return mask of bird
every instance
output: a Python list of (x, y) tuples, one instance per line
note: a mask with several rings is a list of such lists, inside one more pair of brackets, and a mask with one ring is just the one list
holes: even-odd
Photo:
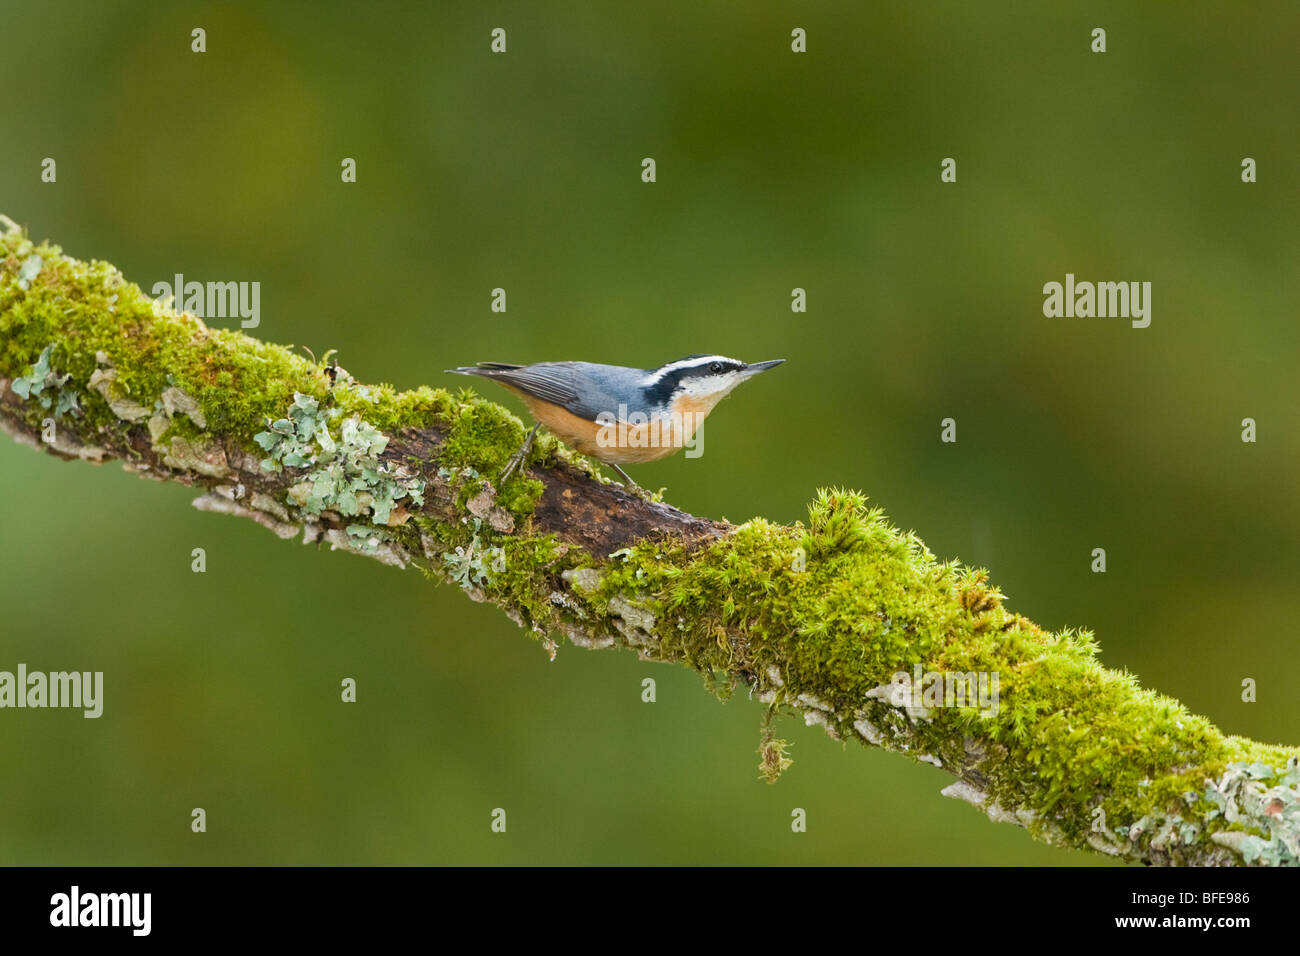
[(619, 466), (659, 460), (692, 445), (697, 428), (715, 406), (743, 381), (785, 362), (783, 358), (750, 364), (718, 354), (695, 354), (649, 369), (571, 361), (545, 362), (528, 365), (487, 362), (445, 370), (449, 373), (478, 376), (493, 380), (520, 396), (537, 422), (499, 476), (501, 483), (523, 465), (538, 430), (544, 425), (573, 448), (614, 468), (633, 491), (645, 491)]

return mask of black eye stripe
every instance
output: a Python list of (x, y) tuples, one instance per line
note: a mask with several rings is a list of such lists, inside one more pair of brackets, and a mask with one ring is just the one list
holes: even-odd
[(720, 359), (672, 370), (662, 374), (653, 386), (655, 393), (667, 395), (687, 381), (743, 370), (746, 366), (743, 362), (727, 359)]

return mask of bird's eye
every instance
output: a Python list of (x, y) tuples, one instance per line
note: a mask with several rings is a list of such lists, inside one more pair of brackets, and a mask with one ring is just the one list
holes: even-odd
[(722, 366), (719, 362), (714, 362), (710, 365), (709, 369), (712, 374), (718, 374), (722, 372)]

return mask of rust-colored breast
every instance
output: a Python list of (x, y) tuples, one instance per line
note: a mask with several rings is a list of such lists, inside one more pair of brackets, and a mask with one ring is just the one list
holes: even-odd
[(692, 437), (704, 414), (692, 413), (684, 419), (683, 427), (674, 427), (664, 422), (649, 422), (633, 426), (625, 424), (605, 426), (573, 414), (564, 408), (533, 396), (503, 381), (497, 380), (517, 394), (525, 402), (534, 418), (579, 452), (605, 462), (622, 465), (649, 462), (669, 456), (682, 448)]

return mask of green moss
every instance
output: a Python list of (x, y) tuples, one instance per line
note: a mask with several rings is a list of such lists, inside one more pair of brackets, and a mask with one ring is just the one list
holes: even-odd
[[(299, 392), (361, 417), (385, 433), (394, 434), (408, 427), (425, 427), (451, 418), (457, 403), (446, 391), (426, 387), (401, 393), (388, 386), (359, 386), (345, 372), (336, 386), (324, 367), (286, 348), (253, 339), (237, 331), (206, 328), (198, 319), (163, 309), (105, 262), (86, 263), (63, 256), (59, 247), (46, 243), (35, 245), (19, 233), (0, 236), (0, 375), (15, 379), (34, 364), (45, 347), (54, 342), (52, 361), (82, 387), (101, 364), (115, 368), (121, 391), (147, 407), (169, 386), (176, 386), (197, 400), (213, 432), (246, 437), (251, 446), (252, 436), (265, 428), (265, 419), (281, 414)], [(92, 425), (114, 426), (120, 422), (102, 399), (91, 392), (85, 404), (93, 407)], [(25, 289), (20, 286), (21, 264), (35, 253), (45, 265)]]
[(777, 738), (769, 727), (764, 734), (758, 750), (760, 757), (759, 769), (760, 775), (767, 783), (772, 784), (778, 780), (783, 772), (793, 764), (793, 760), (788, 756), (789, 742), (783, 739)]
[[(356, 416), (389, 437), (409, 428), (438, 428), (446, 432), (441, 461), (452, 466), (472, 466), (485, 475), (496, 475), (523, 440), (523, 425), (509, 412), (466, 391), (454, 396), (445, 390), (423, 387), (409, 391), (357, 384), (344, 370), (333, 370), (283, 347), (259, 341), (234, 330), (209, 329), (196, 318), (162, 308), (105, 262), (86, 263), (65, 257), (56, 245), (32, 243), (19, 233), (0, 236), (0, 375), (17, 380), (34, 368), (42, 356), (68, 378), (69, 395), (85, 412), (86, 433), (129, 426), (100, 393), (87, 387), (96, 370), (111, 369), (113, 392), (120, 400), (151, 408), (169, 386), (178, 388), (198, 402), (210, 431), (241, 442), (249, 452), (259, 453), (253, 439), (290, 407), (299, 393), (345, 416)], [(501, 489), (500, 503), (519, 517), (530, 515), (543, 486), (521, 475)], [(537, 443), (535, 454), (539, 461), (556, 454), (557, 442), (548, 436)], [(177, 420), (170, 425), (189, 438), (199, 437), (192, 427)], [(26, 279), (23, 264), (39, 257), (41, 269)]]
[[(500, 406), (482, 399), (469, 390), (463, 390), (458, 393), (443, 419), (446, 430), (441, 450), (440, 464), (449, 469), (473, 469), (479, 476), (494, 476), (500, 474), (511, 457), (523, 443), (527, 431), (519, 419)], [(542, 482), (526, 477), (521, 469), (498, 490), (497, 502), (519, 518), (530, 515), (543, 490)], [(554, 449), (554, 439), (538, 439), (532, 454), (534, 460), (543, 460)], [(478, 488), (465, 488), (466, 498), (477, 493)]]
[(467, 518), (455, 523), (448, 523), (417, 515), (411, 523), (425, 548), (432, 547), (436, 554), (424, 572), (437, 580), (450, 582), (468, 590), (477, 589), (512, 611), (522, 624), (539, 637), (545, 637), (558, 623), (557, 607), (552, 601), (562, 573), (590, 561), (585, 553), (571, 548), (551, 535), (517, 535), (497, 533), (478, 518)]
[(556, 609), (551, 600), (556, 581), (563, 572), (576, 566), (581, 553), (574, 553), (552, 535), (537, 537), (520, 537), (502, 536), (501, 542), (505, 555), (504, 570), (494, 584), (494, 594), (521, 613), (527, 625), (548, 633), (553, 627)]
[[(587, 602), (597, 615), (610, 613), (610, 602), (622, 595), (655, 620), (655, 657), (686, 664), (702, 674), (741, 674), (762, 687), (771, 667), (781, 674), (777, 700), (790, 704), (806, 694), (827, 706), (842, 735), (856, 735), (846, 714), (873, 713), (880, 725), (904, 732), (912, 752), (931, 754), (949, 768), (963, 764), (967, 739), (997, 754), (984, 764), (991, 799), (1002, 807), (1032, 811), (1040, 829), (1050, 828), (1078, 844), (1088, 838), (1097, 806), (1116, 824), (1137, 820), (1157, 808), (1165, 814), (1190, 813), (1182, 794), (1203, 789), (1205, 777), (1222, 773), (1231, 761), (1251, 759), (1279, 768), (1295, 751), (1231, 738), (1172, 699), (1141, 688), (1130, 675), (1105, 669), (1097, 659), (1098, 647), (1090, 632), (1048, 632), (1004, 608), (1002, 594), (986, 585), (984, 571), (937, 561), (914, 535), (895, 529), (859, 495), (835, 490), (822, 492), (810, 507), (808, 528), (785, 528), (757, 518), (711, 546), (692, 553), (680, 545), (645, 543), (623, 550), (603, 568), (599, 592)], [(986, 718), (973, 708), (937, 708), (924, 720), (904, 720), (866, 694), (919, 663), (926, 671), (997, 672), (1000, 680), (998, 713)], [(1224, 825), (1200, 820), (1207, 833)], [(773, 750), (763, 760), (780, 763)]]

